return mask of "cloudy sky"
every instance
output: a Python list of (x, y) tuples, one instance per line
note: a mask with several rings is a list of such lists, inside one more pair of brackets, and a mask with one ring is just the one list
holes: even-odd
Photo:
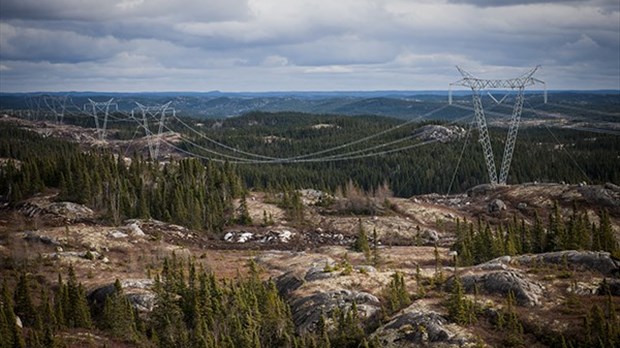
[(0, 0), (0, 91), (205, 91), (414, 90), (447, 89), (448, 84), (459, 78), (455, 64), (482, 77), (511, 77), (539, 64), (543, 66), (537, 76), (548, 83), (549, 89), (620, 89), (620, 2), (616, 0), (320, 0)]

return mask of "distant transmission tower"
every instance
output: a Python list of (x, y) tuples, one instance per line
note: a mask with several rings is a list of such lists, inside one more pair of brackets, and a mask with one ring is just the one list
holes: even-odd
[[(96, 102), (90, 99), (88, 99), (90, 103), (91, 111), (89, 112), (88, 109), (89, 104), (84, 104), (84, 111), (92, 114), (93, 118), (94, 117), (96, 129), (99, 140), (105, 141), (107, 122), (111, 105), (112, 106), (115, 107), (116, 111), (118, 111), (118, 104), (114, 103), (113, 104), (113, 98), (105, 102)], [(103, 122), (100, 126), (99, 119), (99, 113), (103, 113)]]
[[(142, 120), (146, 135), (151, 160), (158, 160), (161, 136), (163, 131), (166, 114), (170, 109), (175, 117), (176, 112), (174, 108), (170, 108), (171, 101), (165, 104), (152, 106), (146, 106), (136, 102), (136, 103), (142, 114)], [(156, 137), (154, 137), (148, 126), (148, 119), (151, 117), (158, 119), (159, 116), (158, 127), (158, 132)], [(132, 111), (132, 118), (135, 118)]]
[(44, 96), (43, 101), (47, 107), (54, 115), (58, 124), (62, 124), (66, 109), (66, 103), (69, 96)]
[[(463, 77), (462, 79), (450, 84), (449, 103), (452, 104), (452, 86), (462, 86), (471, 88), (476, 122), (479, 132), (479, 140), (482, 145), (490, 182), (490, 184), (496, 184), (505, 185), (513, 154), (521, 116), (524, 99), (524, 90), (526, 86), (531, 86), (541, 82), (545, 87), (544, 98), (544, 102), (547, 103), (547, 98), (546, 83), (533, 77), (534, 73), (541, 67), (539, 66), (535, 67), (519, 77), (504, 80), (496, 79), (479, 79), (457, 66), (457, 68)], [(500, 89), (512, 91), (516, 91), (517, 95), (513, 109), (505, 146), (499, 178), (497, 177), (495, 161), (492, 149), (482, 102), (481, 97), (481, 91), (489, 89)], [(498, 100), (488, 92), (487, 93), (497, 104), (501, 104), (506, 98), (508, 93), (502, 99)]]
[(27, 95), (26, 100), (25, 100), (29, 111), (29, 115), (31, 119), (38, 120), (42, 115), (42, 108), (41, 103), (42, 105), (43, 96), (41, 95)]

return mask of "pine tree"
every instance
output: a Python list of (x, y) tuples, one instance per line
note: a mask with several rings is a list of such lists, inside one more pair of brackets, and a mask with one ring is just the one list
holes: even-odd
[(459, 324), (463, 325), (468, 323), (468, 315), (467, 310), (468, 308), (467, 301), (464, 296), (463, 288), (459, 277), (455, 275), (452, 287), (452, 291), (447, 304), (448, 310), (449, 315), (452, 320)]
[(25, 326), (32, 327), (34, 326), (37, 320), (36, 316), (37, 312), (34, 305), (30, 289), (30, 283), (26, 274), (22, 273), (19, 278), (14, 295), (15, 298), (14, 303), (14, 310), (16, 315), (19, 316)]
[(374, 267), (378, 267), (381, 262), (381, 258), (379, 254), (379, 250), (378, 246), (379, 242), (377, 234), (376, 228), (373, 228), (373, 237), (372, 258), (372, 264)]
[(387, 287), (386, 292), (386, 300), (388, 307), (388, 311), (391, 313), (395, 312), (411, 304), (411, 299), (409, 294), (407, 290), (403, 274), (399, 272), (396, 272), (392, 274), (390, 282)]
[(65, 318), (69, 327), (74, 327), (89, 328), (91, 325), (90, 311), (87, 302), (84, 287), (77, 281), (74, 269), (71, 265), (69, 268), (68, 280), (66, 286), (67, 303), (65, 304), (64, 315)]
[(618, 244), (614, 236), (614, 235), (609, 216), (609, 214), (606, 210), (602, 210), (599, 215), (600, 217), (599, 230), (598, 234), (600, 237), (601, 246), (602, 250), (608, 251), (613, 254), (618, 250)]
[(103, 308), (101, 323), (102, 328), (109, 331), (115, 336), (130, 340), (134, 340), (137, 334), (137, 330), (135, 324), (133, 309), (128, 299), (124, 296), (122, 286), (119, 280), (117, 278), (114, 284), (114, 292), (106, 297)]
[(370, 254), (370, 249), (367, 235), (362, 223), (361, 218), (358, 221), (358, 229), (355, 241), (351, 249), (357, 252), (363, 252), (367, 258)]
[(252, 224), (252, 220), (249, 214), (246, 197), (246, 192), (244, 191), (241, 196), (240, 203), (238, 210), (238, 214), (237, 223), (241, 225), (250, 225)]
[(537, 212), (535, 212), (534, 225), (532, 228), (532, 236), (531, 251), (534, 253), (541, 253), (547, 250), (547, 240), (545, 232), (543, 226), (542, 222)]

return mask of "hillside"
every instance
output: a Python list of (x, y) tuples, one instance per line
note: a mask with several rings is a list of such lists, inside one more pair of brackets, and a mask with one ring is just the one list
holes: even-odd
[[(449, 194), (410, 180), (418, 195), (395, 190), (397, 176), (383, 181), (395, 160), (409, 176), (406, 162), (415, 163), (432, 179), (447, 161), (433, 161), (441, 152), (445, 160), (462, 152), (465, 128), (447, 124), (416, 124), (391, 138), (377, 139), (370, 147), (397, 140), (400, 134), (415, 134), (409, 145), (428, 137), (435, 140), (433, 151), (349, 162), (252, 165), (199, 161), (172, 147), (162, 146), (162, 162), (147, 161), (147, 138), (124, 138), (124, 127), (112, 128), (109, 141), (101, 142), (91, 128), (74, 125), (59, 125), (6, 117), (0, 121), (0, 272), (3, 283), (0, 321), (1, 347), (25, 346), (110, 347), (387, 347), (614, 346), (620, 342), (620, 263), (620, 188), (614, 182), (618, 164), (608, 158), (619, 149), (612, 134), (585, 141), (574, 131), (553, 131), (570, 144), (570, 153), (594, 183), (576, 177), (563, 183), (535, 182), (501, 186), (473, 185), (457, 176), (460, 185)], [(313, 152), (381, 132), (401, 123), (396, 119), (253, 113), (225, 121), (209, 135), (266, 156), (291, 157), (298, 149)], [(569, 173), (575, 164), (559, 157), (555, 168), (548, 159), (567, 153), (535, 130), (524, 134), (539, 144), (539, 153), (522, 151), (529, 161), (514, 159), (516, 175), (545, 175), (560, 182), (559, 172)], [(187, 150), (189, 135), (178, 122), (166, 136), (168, 142)], [(484, 169), (472, 159), (479, 155), (472, 145), (471, 162), (464, 161), (465, 175), (484, 177)], [(444, 169), (443, 182), (450, 180), (453, 170)]]

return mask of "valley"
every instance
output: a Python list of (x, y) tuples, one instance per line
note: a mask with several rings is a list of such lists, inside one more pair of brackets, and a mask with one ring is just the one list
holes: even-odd
[[(585, 138), (580, 130), (547, 125), (552, 131), (531, 124), (522, 131), (508, 185), (487, 185), (479, 146), (467, 124), (442, 120), (407, 121), (382, 117), (253, 112), (222, 120), (173, 119), (162, 136), (150, 135), (162, 142), (159, 161), (149, 159), (149, 137), (137, 133), (135, 125), (111, 122), (107, 141), (101, 141), (93, 127), (77, 115), (62, 124), (8, 115), (0, 118), (0, 269), (3, 285), (1, 333), (12, 346), (47, 347), (389, 347), (612, 346), (620, 342), (620, 292), (619, 269), (620, 203), (618, 137), (608, 132)], [(492, 140), (499, 146), (505, 130), (498, 124), (491, 128)], [(614, 131), (612, 127), (599, 120), (587, 127)], [(390, 151), (379, 157), (369, 156), (374, 150)], [(344, 151), (326, 152), (345, 143)], [(211, 161), (201, 158), (217, 149)], [(233, 146), (209, 148), (215, 142)], [(226, 161), (226, 155), (244, 159)]]

